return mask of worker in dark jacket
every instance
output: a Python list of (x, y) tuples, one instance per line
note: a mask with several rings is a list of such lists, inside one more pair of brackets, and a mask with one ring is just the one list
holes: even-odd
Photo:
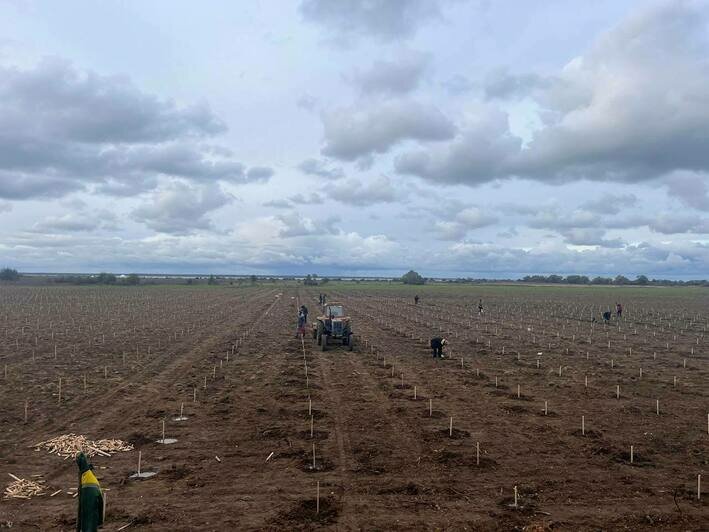
[(434, 358), (438, 357), (440, 358), (444, 358), (443, 353), (443, 347), (447, 344), (447, 340), (439, 337), (435, 337), (431, 339), (430, 345), (432, 352)]
[(415, 305), (417, 305), (419, 301), (419, 296), (417, 295), (415, 295), (414, 299)]
[(611, 318), (611, 312), (609, 311), (605, 311), (607, 312), (604, 312), (602, 316), (603, 316), (604, 323), (609, 323)]
[(308, 311), (307, 307), (303, 304), (300, 308), (300, 313), (302, 313), (304, 317), (307, 323)]
[(78, 513), (77, 519), (76, 532), (96, 532), (103, 522), (104, 512), (104, 504), (102, 491), (98, 481), (92, 470), (93, 466), (89, 463), (85, 454), (81, 452), (76, 455), (76, 460), (79, 470), (79, 480)]

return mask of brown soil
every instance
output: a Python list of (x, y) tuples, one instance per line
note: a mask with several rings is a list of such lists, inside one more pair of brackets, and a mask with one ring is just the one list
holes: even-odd
[[(604, 302), (578, 298), (574, 291), (537, 301), (529, 291), (485, 302), (489, 312), (481, 319), (463, 297), (431, 297), (414, 307), (410, 301), (366, 290), (331, 294), (346, 303), (357, 334), (354, 352), (336, 346), (323, 353), (295, 337), (295, 306), (305, 301), (314, 311), (317, 292), (294, 287), (218, 288), (147, 287), (134, 289), (17, 287), (0, 289), (0, 354), (9, 374), (0, 384), (0, 477), (42, 475), (55, 497), (0, 501), (0, 528), (19, 530), (72, 530), (77, 501), (65, 492), (76, 485), (76, 468), (72, 461), (32, 450), (33, 444), (67, 432), (131, 441), (136, 451), (92, 459), (109, 503), (105, 530), (183, 530), (527, 530), (709, 530), (709, 488), (697, 501), (697, 474), (709, 485), (707, 301), (626, 303), (626, 322), (608, 327), (579, 320), (582, 310)], [(434, 361), (426, 344), (433, 334), (444, 334), (451, 342), (446, 358)], [(136, 469), (137, 451), (142, 450), (143, 469), (158, 471), (156, 477), (138, 482), (128, 479)], [(163, 418), (174, 445), (158, 445)], [(182, 402), (188, 420), (175, 423)], [(28, 422), (23, 421), (25, 400), (29, 401)], [(58, 379), (62, 377), (62, 402), (58, 400)]]

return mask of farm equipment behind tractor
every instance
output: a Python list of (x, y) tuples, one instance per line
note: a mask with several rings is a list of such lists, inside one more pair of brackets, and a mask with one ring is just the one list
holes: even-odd
[(323, 306), (323, 314), (317, 317), (313, 327), (313, 337), (319, 346), (321, 351), (325, 351), (328, 344), (339, 342), (342, 346), (347, 346), (349, 351), (353, 351), (354, 336), (351, 329), (351, 324), (350, 317), (346, 316), (344, 311), (343, 304), (332, 302)]

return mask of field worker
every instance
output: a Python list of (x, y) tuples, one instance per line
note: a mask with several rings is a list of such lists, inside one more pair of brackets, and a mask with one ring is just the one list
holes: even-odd
[(439, 357), (440, 358), (444, 358), (443, 353), (443, 349), (446, 344), (447, 346), (447, 341), (445, 338), (435, 337), (432, 338), (430, 343), (432, 351), (433, 358)]
[(605, 323), (607, 323), (609, 322), (611, 317), (611, 312), (609, 311), (607, 311), (603, 313), (603, 319)]
[(103, 522), (104, 512), (104, 504), (103, 495), (97, 479), (92, 471), (93, 467), (88, 461), (87, 457), (83, 452), (79, 452), (76, 457), (76, 461), (79, 469), (79, 482), (78, 513), (76, 529), (77, 532), (96, 532)]
[(618, 319), (620, 319), (622, 317), (622, 313), (623, 309), (622, 304), (618, 303), (616, 303), (616, 314)]
[(323, 296), (321, 292), (319, 295), (319, 305), (322, 305), (323, 303)]
[(305, 330), (307, 318), (307, 316), (302, 310), (302, 306), (300, 311), (299, 309), (298, 316), (298, 326), (296, 334), (296, 338), (302, 335), (304, 336), (305, 334)]
[(479, 315), (483, 315), (483, 308), (482, 299), (480, 299), (478, 305)]
[(417, 305), (419, 301), (419, 296), (417, 295), (415, 295), (414, 299), (415, 305)]
[(307, 323), (308, 311), (307, 307), (303, 304), (300, 308), (300, 312), (304, 315), (306, 323)]

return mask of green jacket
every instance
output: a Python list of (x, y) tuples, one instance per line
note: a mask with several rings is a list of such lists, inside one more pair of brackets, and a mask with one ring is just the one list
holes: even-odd
[(103, 523), (103, 516), (104, 508), (103, 495), (99, 483), (92, 470), (93, 466), (89, 464), (86, 456), (83, 452), (78, 454), (76, 459), (79, 470), (79, 481), (78, 512), (76, 530), (78, 532), (96, 532)]

